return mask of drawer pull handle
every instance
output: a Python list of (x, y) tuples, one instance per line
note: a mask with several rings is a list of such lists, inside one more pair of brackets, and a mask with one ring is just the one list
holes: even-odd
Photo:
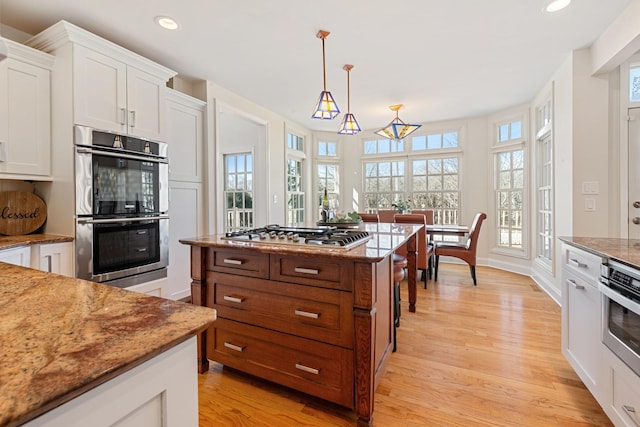
[(622, 405), (622, 407), (624, 411), (630, 418), (634, 423), (636, 426), (640, 427), (640, 420), (634, 407), (627, 405)]
[(317, 375), (319, 374), (319, 370), (317, 369), (306, 366), (299, 363), (296, 363), (295, 367), (300, 370)]
[(578, 283), (574, 281), (576, 280), (570, 279), (568, 279), (567, 282), (568, 284), (578, 290), (583, 290), (584, 288), (584, 286), (582, 285), (576, 284)]
[(299, 267), (295, 267), (294, 271), (297, 273), (301, 273), (308, 274), (317, 275), (319, 274), (319, 270), (315, 269), (310, 269)]
[(237, 303), (242, 303), (244, 300), (244, 298), (231, 296), (229, 295), (224, 295), (223, 298), (226, 301)]
[(319, 318), (319, 314), (318, 313), (308, 312), (296, 309), (294, 312), (295, 315), (310, 318), (317, 319)]
[(229, 342), (225, 342), (224, 344), (224, 348), (225, 347), (238, 352), (243, 352), (245, 346), (238, 346), (233, 344)]
[(230, 259), (226, 259), (226, 258), (222, 261), (227, 264), (238, 265), (242, 265), (243, 263), (243, 261), (242, 260)]
[(582, 263), (580, 262), (576, 259), (569, 259), (568, 262), (568, 264), (578, 268), (587, 268), (587, 264)]

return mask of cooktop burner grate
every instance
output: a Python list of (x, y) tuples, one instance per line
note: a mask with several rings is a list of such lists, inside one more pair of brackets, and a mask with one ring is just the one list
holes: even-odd
[(224, 239), (240, 241), (250, 241), (253, 243), (268, 243), (308, 245), (324, 245), (334, 247), (350, 248), (366, 241), (371, 238), (370, 234), (366, 231), (360, 230), (350, 230), (338, 229), (334, 227), (313, 228), (295, 227), (287, 227), (276, 225), (269, 225), (259, 228), (235, 231), (226, 233)]

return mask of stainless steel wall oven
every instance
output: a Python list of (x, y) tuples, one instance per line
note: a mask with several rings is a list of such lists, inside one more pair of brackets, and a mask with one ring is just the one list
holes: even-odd
[(640, 271), (632, 267), (611, 260), (606, 264), (602, 265), (600, 289), (603, 295), (602, 304), (603, 327), (602, 336), (602, 342), (637, 374), (640, 375)]
[(165, 276), (168, 260), (168, 167), (166, 143), (141, 139), (104, 132), (81, 126), (75, 126), (76, 208), (76, 269), (77, 277), (121, 287), (126, 287)]

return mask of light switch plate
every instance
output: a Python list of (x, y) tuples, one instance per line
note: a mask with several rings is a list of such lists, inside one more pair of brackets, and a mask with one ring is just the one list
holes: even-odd
[(582, 185), (582, 194), (599, 194), (599, 191), (598, 186), (599, 188), (598, 182), (583, 182)]
[(585, 198), (585, 211), (590, 212), (596, 211), (596, 200), (593, 198)]

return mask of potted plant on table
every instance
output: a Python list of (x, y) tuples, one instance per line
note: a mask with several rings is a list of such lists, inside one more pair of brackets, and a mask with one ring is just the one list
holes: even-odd
[(397, 201), (391, 205), (396, 211), (396, 212), (400, 214), (405, 213), (411, 213), (411, 200), (407, 198), (406, 202), (405, 200), (401, 200)]

